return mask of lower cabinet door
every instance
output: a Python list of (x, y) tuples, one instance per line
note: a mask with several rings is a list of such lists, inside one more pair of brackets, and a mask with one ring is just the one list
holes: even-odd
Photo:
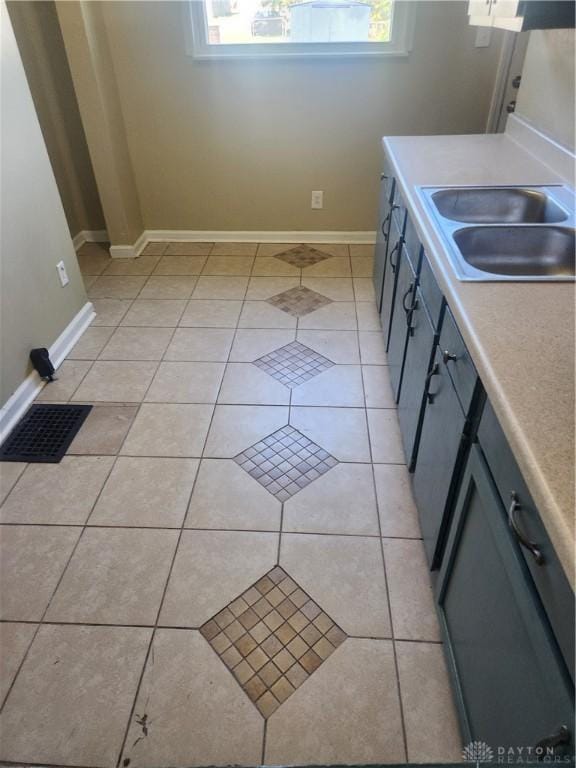
[(398, 406), (398, 413), (403, 444), (409, 470), (413, 470), (415, 463), (418, 445), (419, 429), (424, 401), (424, 393), (426, 378), (431, 366), (435, 339), (435, 333), (425, 308), (421, 294), (418, 288), (410, 322), (410, 328), (404, 364), (404, 370)]
[(390, 228), (391, 212), (391, 205), (389, 201), (389, 190), (386, 178), (382, 183), (381, 188), (381, 197), (379, 213), (379, 221), (376, 240), (373, 276), (373, 280), (378, 310), (380, 310), (385, 272)]
[(413, 478), (413, 487), (419, 513), (422, 532), (427, 557), (432, 568), (437, 567), (442, 546), (444, 529), (446, 524), (445, 515), (453, 495), (456, 481), (455, 472), (465, 450), (464, 430), (466, 422), (446, 367), (442, 362), (441, 352), (438, 348), (426, 382), (425, 407), (420, 440)]
[(390, 380), (396, 401), (398, 401), (400, 391), (409, 326), (409, 318), (416, 288), (416, 279), (404, 246), (402, 246), (398, 262), (397, 279), (395, 298), (391, 314), (388, 353), (388, 361)]
[(380, 318), (384, 336), (386, 351), (388, 351), (389, 336), (391, 316), (395, 298), (399, 261), (402, 245), (402, 238), (400, 229), (395, 218), (391, 217), (392, 222), (390, 230), (384, 280), (380, 305)]
[(524, 561), (507, 523), (505, 511), (479, 447), (475, 445), (471, 450), (458, 497), (447, 546), (437, 585), (440, 617), (465, 740), (484, 742), (493, 750), (495, 762), (511, 748), (524, 755), (524, 761), (535, 762), (539, 751), (542, 759), (574, 754), (573, 728), (574, 718), (573, 695), (552, 634)]

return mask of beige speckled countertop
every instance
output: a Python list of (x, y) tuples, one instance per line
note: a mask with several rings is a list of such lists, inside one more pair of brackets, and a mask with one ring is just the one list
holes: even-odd
[(383, 142), (436, 277), (458, 324), (485, 388), (571, 584), (574, 588), (575, 514), (574, 485), (574, 435), (575, 287), (572, 283), (536, 282), (461, 282), (455, 276), (436, 228), (414, 187), (421, 185), (552, 184), (566, 181), (506, 134), (487, 135), (412, 137), (386, 137)]

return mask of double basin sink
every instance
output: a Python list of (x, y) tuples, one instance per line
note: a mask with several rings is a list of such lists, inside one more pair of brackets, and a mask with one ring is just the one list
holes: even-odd
[(498, 280), (569, 281), (575, 278), (575, 231), (574, 192), (564, 186), (536, 187), (510, 187), (420, 187), (419, 192), (438, 226), (457, 276), (461, 280), (492, 281)]

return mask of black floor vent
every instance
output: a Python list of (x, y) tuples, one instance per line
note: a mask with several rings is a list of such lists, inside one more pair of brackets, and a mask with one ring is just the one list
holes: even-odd
[(59, 463), (93, 407), (89, 405), (33, 405), (12, 431), (0, 448), (0, 461), (13, 461), (35, 463)]

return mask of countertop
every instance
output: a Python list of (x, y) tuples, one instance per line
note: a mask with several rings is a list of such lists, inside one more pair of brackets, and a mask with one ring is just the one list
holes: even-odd
[(491, 135), (386, 137), (383, 142), (437, 280), (455, 317), (463, 337), (570, 583), (574, 589), (575, 552), (574, 441), (575, 287), (574, 283), (534, 282), (461, 282), (455, 276), (438, 232), (415, 188), (420, 185), (461, 185), (544, 184), (565, 183), (564, 179), (506, 134)]

